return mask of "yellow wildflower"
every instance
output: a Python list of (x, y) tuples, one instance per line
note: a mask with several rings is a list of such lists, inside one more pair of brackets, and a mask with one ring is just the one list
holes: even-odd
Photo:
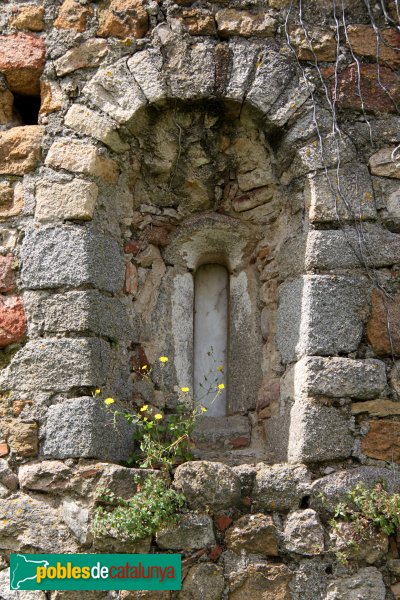
[(226, 386), (222, 383), (219, 383), (221, 384), (217, 384), (219, 385), (217, 386), (219, 390), (223, 390), (225, 387)]
[(181, 387), (181, 391), (185, 393), (189, 392), (190, 388), (188, 387)]
[(143, 412), (147, 410), (148, 409), (148, 405), (146, 404), (144, 405), (140, 408), (140, 412)]
[(163, 363), (164, 363), (168, 362), (168, 357), (164, 356), (160, 356), (159, 359), (160, 362)]
[(142, 370), (147, 370), (148, 368), (148, 364), (147, 366), (146, 364), (142, 366), (141, 369)]
[(113, 404), (116, 401), (113, 398), (109, 397), (104, 400), (104, 403), (107, 405)]
[(154, 415), (154, 418), (157, 420), (159, 420), (163, 418), (163, 416), (159, 413), (158, 413)]
[(101, 393), (101, 389), (99, 388), (98, 387), (95, 391), (95, 394), (98, 395)]
[(204, 412), (202, 413), (207, 412), (207, 408), (203, 407), (201, 407), (201, 412)]
[(220, 366), (218, 366), (216, 370), (219, 372), (223, 372), (224, 368), (221, 364)]

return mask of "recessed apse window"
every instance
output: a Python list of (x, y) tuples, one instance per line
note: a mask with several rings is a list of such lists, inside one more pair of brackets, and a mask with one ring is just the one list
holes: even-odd
[[(227, 412), (226, 382), (227, 372), (228, 336), (228, 314), (229, 280), (227, 268), (217, 264), (207, 264), (198, 268), (195, 277), (194, 328), (194, 394), (197, 403), (207, 408), (207, 416), (225, 416)], [(225, 382), (225, 388), (216, 395), (218, 382)]]

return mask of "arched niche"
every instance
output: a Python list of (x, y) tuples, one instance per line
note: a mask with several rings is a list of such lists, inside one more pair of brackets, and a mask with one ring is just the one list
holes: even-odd
[[(161, 352), (176, 359), (167, 381), (171, 387), (193, 381), (193, 333), (194, 273), (201, 264), (223, 261), (229, 272), (229, 385), (236, 393), (230, 395), (228, 415), (246, 415), (252, 411), (271, 375), (278, 379), (284, 368), (273, 345), (275, 323), (273, 314), (269, 318), (270, 332), (261, 340), (260, 313), (266, 301), (273, 306), (278, 284), (271, 285), (268, 264), (257, 272), (258, 257), (267, 255), (269, 239), (291, 236), (291, 212), (279, 220), (281, 197), (275, 178), (276, 165), (269, 143), (276, 132), (285, 134), (285, 144), (281, 145), (281, 167), (289, 165), (298, 146), (305, 145), (311, 137), (311, 148), (297, 153), (295, 174), (289, 174), (285, 181), (321, 167), (315, 154), (314, 130), (306, 108), (304, 124), (299, 108), (307, 100), (310, 90), (301, 82), (295, 63), (272, 44), (232, 40), (222, 48), (211, 40), (192, 43), (176, 35), (166, 26), (160, 24), (155, 37), (157, 47), (139, 51), (99, 70), (87, 84), (75, 106), (85, 105), (96, 124), (66, 118), (70, 127), (104, 155), (109, 152), (121, 172), (118, 183), (100, 190), (92, 224), (76, 228), (76, 235), (87, 232), (88, 241), (84, 248), (88, 278), (76, 285), (97, 285), (99, 271), (94, 244), (99, 230), (123, 248), (127, 240), (139, 246), (125, 257), (126, 268), (125, 287), (115, 294), (122, 300), (133, 329), (131, 346), (140, 348), (153, 363)], [(110, 389), (127, 388), (126, 367), (133, 362), (121, 345), (113, 350), (113, 366), (103, 378)], [(165, 216), (175, 220), (166, 245), (152, 238), (151, 215), (158, 218), (157, 227)], [(286, 298), (294, 315), (300, 314), (303, 323), (302, 291), (290, 288)], [(298, 405), (304, 413), (308, 432), (323, 424), (319, 413), (309, 417), (299, 395)], [(287, 278), (302, 272), (300, 250), (296, 256), (299, 267), (287, 260)], [(286, 325), (293, 328), (286, 337), (304, 334), (294, 317), (280, 330), (286, 336)], [(283, 416), (292, 439), (296, 437), (288, 406)], [(248, 166), (259, 147), (260, 165)], [(143, 251), (139, 244), (144, 238), (151, 242)], [(301, 460), (303, 455), (299, 451), (291, 460)], [(262, 237), (266, 247), (256, 247)], [(190, 136), (197, 131), (197, 141)]]

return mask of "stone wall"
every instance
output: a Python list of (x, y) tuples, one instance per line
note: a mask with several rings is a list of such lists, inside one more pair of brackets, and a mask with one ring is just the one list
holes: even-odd
[[(397, 491), (400, 454), (400, 332), (400, 249), (398, 71), (399, 59), (396, 2), (369, 8), (361, 1), (345, 0), (335, 14), (328, 0), (306, 0), (298, 6), (285, 0), (216, 2), (117, 0), (109, 2), (5, 2), (0, 13), (0, 379), (0, 508), (1, 582), (6, 582), (9, 551), (46, 552), (135, 551), (117, 539), (93, 540), (90, 527), (99, 487), (110, 486), (118, 493), (133, 494), (132, 471), (122, 466), (132, 451), (131, 430), (121, 421), (115, 430), (103, 404), (91, 395), (97, 387), (131, 409), (148, 404), (167, 414), (175, 409), (160, 389), (161, 373), (156, 360), (162, 354), (171, 357), (164, 374), (168, 387), (193, 386), (193, 275), (200, 265), (216, 262), (229, 270), (227, 416), (202, 418), (195, 436), (199, 461), (179, 466), (173, 482), (187, 494), (189, 509), (179, 526), (143, 543), (136, 551), (182, 551), (185, 561), (183, 598), (322, 599), (392, 600), (400, 597), (400, 562), (396, 537), (377, 539), (344, 566), (336, 562), (329, 515), (334, 505), (359, 479), (369, 485), (383, 478), (391, 491)], [(78, 594), (55, 592), (36, 596), (55, 599), (82, 597)], [(154, 364), (151, 383), (139, 376), (143, 365)], [(4, 591), (0, 583), (0, 597), (28, 599), (28, 594)], [(119, 594), (120, 598), (153, 598), (152, 594)], [(331, 507), (320, 504), (319, 492), (327, 494)]]

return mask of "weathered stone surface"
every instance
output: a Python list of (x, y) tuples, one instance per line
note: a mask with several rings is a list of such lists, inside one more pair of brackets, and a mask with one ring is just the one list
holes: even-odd
[(317, 513), (311, 509), (306, 509), (290, 513), (286, 520), (284, 530), (284, 544), (287, 551), (309, 556), (321, 554), (324, 550), (324, 531)]
[(77, 178), (71, 182), (57, 183), (47, 181), (43, 179), (39, 182), (36, 188), (36, 206), (35, 217), (38, 221), (43, 222), (65, 220), (92, 220), (98, 193), (98, 188), (96, 184)]
[(391, 573), (397, 576), (397, 578), (400, 574), (400, 559), (388, 559), (387, 562), (388, 567)]
[(180, 15), (187, 30), (192, 35), (214, 35), (216, 32), (216, 26), (213, 14), (208, 11), (195, 8), (188, 10), (184, 10)]
[(13, 104), (14, 100), (13, 95), (10, 91), (6, 89), (7, 90), (0, 90), (0, 125), (7, 125), (11, 123), (13, 118)]
[(19, 342), (25, 336), (27, 324), (25, 312), (22, 300), (19, 296), (0, 296), (0, 349), (14, 343)]
[(90, 397), (83, 397), (68, 400), (59, 404), (51, 406), (48, 411), (43, 452), (45, 457), (62, 459), (76, 457), (97, 458), (102, 460), (119, 461), (127, 460), (133, 451), (133, 443), (132, 438), (133, 428), (121, 417), (117, 418), (115, 429), (113, 425), (113, 414), (105, 408), (101, 400)]
[(306, 204), (309, 208), (310, 221), (314, 223), (336, 222), (339, 217), (342, 221), (369, 220), (376, 218), (376, 209), (370, 175), (367, 167), (363, 165), (350, 163), (341, 167), (339, 171), (339, 182), (337, 170), (330, 170), (326, 173), (317, 173), (308, 177), (305, 193)]
[(139, 109), (145, 105), (147, 101), (143, 93), (133, 77), (127, 66), (126, 59), (123, 59), (106, 68), (99, 69), (96, 74), (84, 88), (83, 93), (84, 97), (90, 100), (91, 104), (99, 108), (116, 120), (119, 123), (125, 123), (132, 119)]
[(44, 23), (43, 19), (44, 13), (44, 7), (40, 6), (32, 6), (23, 6), (19, 9), (17, 13), (10, 21), (10, 25), (15, 28), (21, 30), (38, 31), (42, 31), (44, 27)]
[(241, 570), (232, 577), (229, 600), (247, 600), (250, 598), (261, 598), (264, 600), (292, 600), (292, 595), (289, 586), (292, 579), (292, 572), (284, 565), (269, 565), (260, 563), (260, 564), (249, 565), (246, 570)]
[(260, 188), (251, 190), (234, 198), (232, 204), (233, 209), (237, 212), (243, 212), (264, 204), (272, 200), (274, 193), (275, 188), (272, 186), (268, 186)]
[(118, 165), (112, 160), (102, 155), (95, 146), (86, 143), (63, 140), (54, 142), (49, 151), (45, 160), (45, 164), (52, 167), (65, 169), (73, 172), (82, 173), (99, 177), (110, 183), (116, 183), (119, 174)]
[(385, 600), (386, 594), (385, 587), (381, 573), (374, 567), (369, 567), (361, 569), (354, 575), (335, 580), (329, 584), (327, 593), (324, 600), (358, 600), (361, 598), (364, 600)]
[(228, 40), (228, 47), (230, 51), (232, 66), (228, 81), (224, 83), (224, 93), (226, 98), (234, 100), (241, 103), (246, 93), (246, 87), (251, 78), (252, 68), (259, 55), (260, 49), (258, 41), (255, 43), (242, 38)]
[(267, 113), (272, 106), (283, 92), (295, 74), (293, 64), (281, 54), (277, 52), (272, 48), (268, 48), (268, 51), (260, 55), (255, 76), (250, 89), (246, 97), (247, 102), (254, 106), (263, 113)]
[(372, 174), (375, 175), (400, 179), (400, 165), (397, 159), (393, 154), (394, 146), (389, 148), (382, 148), (372, 155), (369, 161), (369, 164)]
[(6, 78), (8, 86), (12, 92), (21, 94), (34, 95), (39, 93), (39, 79), (43, 71), (45, 59), (45, 48), (43, 39), (31, 34), (21, 33), (0, 36), (0, 72), (4, 74)]
[(62, 108), (65, 97), (62, 92), (61, 88), (57, 82), (49, 81), (41, 81), (40, 90), (41, 100), (41, 104), (39, 114), (40, 116), (50, 114), (58, 111)]
[(384, 532), (373, 528), (369, 528), (368, 533), (360, 540), (360, 534), (353, 523), (343, 522), (337, 522), (337, 528), (331, 533), (332, 549), (336, 552), (343, 552), (347, 559), (352, 560), (364, 561), (370, 565), (385, 558), (388, 550), (388, 537)]
[(0, 132), (0, 174), (22, 175), (36, 168), (41, 154), (41, 146), (43, 131), (43, 127), (34, 125), (15, 128), (4, 132)]
[(375, 225), (365, 226), (360, 240), (360, 233), (354, 229), (327, 231), (312, 231), (308, 233), (305, 261), (306, 270), (318, 269), (318, 271), (360, 267), (365, 264), (370, 267), (378, 267), (389, 266), (396, 262), (400, 259), (400, 234), (389, 232)]
[[(99, 490), (107, 488), (112, 490), (115, 495), (129, 500), (136, 492), (141, 481), (148, 477), (154, 477), (163, 478), (164, 474), (160, 470), (144, 469), (138, 469), (125, 467), (113, 464), (100, 464), (94, 466), (101, 472), (96, 489)], [(90, 479), (92, 469), (89, 465), (87, 470), (83, 469), (77, 471), (77, 477)], [(86, 489), (83, 486), (83, 491)]]
[(208, 39), (194, 44), (188, 45), (187, 40), (183, 40), (181, 34), (169, 33), (167, 40), (169, 59), (165, 68), (170, 86), (172, 96), (185, 100), (196, 100), (213, 95), (215, 83), (215, 49), (213, 41)]
[(364, 413), (368, 413), (370, 416), (379, 417), (386, 417), (391, 416), (400, 415), (400, 402), (394, 402), (389, 400), (383, 399), (378, 399), (365, 402), (357, 402), (352, 404), (352, 414), (356, 415)]
[(378, 197), (382, 198), (387, 212), (383, 211), (383, 222), (386, 227), (392, 231), (399, 232), (400, 230), (400, 188), (397, 181), (398, 180), (385, 178), (374, 178), (374, 182), (378, 190)]
[(77, 226), (43, 228), (26, 232), (21, 251), (21, 256), (23, 265), (21, 274), (23, 287), (33, 289), (54, 288), (68, 286), (78, 286), (84, 284), (90, 284), (98, 288), (113, 292), (121, 290), (123, 283), (123, 274), (121, 254), (117, 243), (112, 239), (104, 235), (95, 233), (88, 229)]
[(399, 491), (398, 476), (397, 470), (394, 471), (389, 468), (369, 466), (363, 466), (347, 470), (338, 471), (332, 474), (314, 481), (311, 486), (311, 496), (310, 503), (311, 507), (320, 512), (324, 511), (335, 512), (337, 504), (347, 499), (347, 492), (355, 487), (358, 482), (362, 482), (366, 487), (371, 488), (378, 482), (383, 482), (389, 493), (395, 493)]
[(257, 508), (266, 511), (282, 511), (299, 508), (302, 497), (307, 494), (311, 479), (310, 474), (305, 466), (295, 466), (283, 464), (273, 466), (259, 465), (256, 475), (252, 496)]
[(141, 554), (150, 554), (151, 542), (152, 542), (151, 537), (139, 539), (140, 540), (131, 540), (128, 536), (123, 538), (109, 534), (111, 535), (94, 536), (94, 548), (98, 551), (108, 553)]
[(334, 61), (336, 58), (336, 40), (333, 32), (322, 28), (315, 27), (307, 31), (307, 38), (303, 28), (294, 28), (290, 29), (289, 33), (291, 45), (295, 48), (297, 56), (300, 60), (313, 61), (317, 59), (321, 61)]
[(192, 566), (184, 580), (180, 595), (183, 600), (204, 600), (205, 597), (208, 600), (221, 600), (225, 585), (222, 567), (211, 563), (201, 563)]
[(73, 48), (65, 53), (65, 54), (53, 62), (58, 76), (61, 77), (66, 75), (79, 69), (98, 66), (106, 55), (108, 51), (107, 43), (105, 40), (95, 39), (89, 39), (78, 46)]
[(239, 554), (242, 552), (272, 556), (278, 556), (278, 540), (277, 531), (271, 516), (259, 513), (244, 516), (238, 519), (225, 535), (225, 540), (227, 548)]
[(91, 534), (89, 528), (89, 512), (88, 507), (71, 499), (64, 499), (62, 505), (63, 520), (76, 537), (81, 543), (86, 543), (91, 541)]
[(368, 316), (368, 281), (363, 277), (337, 276), (320, 275), (322, 276), (307, 276), (282, 284), (279, 293), (277, 343), (284, 362), (291, 362), (305, 354), (328, 355), (335, 355), (356, 350), (361, 340), (363, 329), (363, 322)]
[(39, 462), (32, 462), (20, 466), (18, 473), (18, 477), (21, 488), (29, 490), (54, 493), (63, 492), (69, 488), (73, 472), (71, 468), (61, 461), (41, 461)]
[(376, 34), (372, 26), (360, 24), (355, 25), (348, 25), (347, 30), (348, 42), (356, 54), (369, 57), (387, 65), (393, 67), (400, 64), (400, 53), (396, 50), (400, 45), (400, 35), (395, 28), (380, 28), (379, 31), (380, 42), (378, 51), (376, 47), (376, 43), (371, 43), (371, 40), (376, 40)]
[(249, 445), (251, 435), (249, 418), (238, 415), (227, 417), (207, 417), (209, 416), (200, 417), (193, 433), (193, 439), (196, 445), (196, 448), (204, 451), (233, 448), (240, 438), (243, 446)]
[(365, 455), (380, 460), (400, 462), (400, 422), (380, 419), (381, 420), (369, 421), (369, 430), (362, 440), (362, 450)]
[(132, 339), (135, 334), (130, 324), (127, 308), (120, 299), (105, 296), (94, 290), (87, 290), (83, 291), (73, 291), (60, 294), (49, 294), (45, 292), (24, 292), (24, 301), (29, 317), (29, 337), (40, 337), (44, 333), (48, 335), (71, 332), (79, 332), (83, 334), (89, 331), (95, 334), (104, 336), (116, 341), (123, 339)]
[(194, 514), (187, 514), (180, 517), (178, 522), (157, 532), (156, 537), (157, 545), (164, 550), (180, 550), (199, 549), (209, 546), (214, 546), (216, 542), (215, 539), (212, 520), (208, 515)]
[(149, 102), (155, 102), (160, 101), (168, 95), (166, 85), (164, 80), (163, 65), (163, 58), (161, 52), (157, 49), (149, 49), (137, 53), (127, 60), (127, 66), (134, 77), (142, 92)]
[(64, 1), (59, 10), (57, 18), (54, 22), (54, 27), (61, 29), (72, 29), (82, 33), (85, 29), (88, 17), (93, 13), (90, 7), (83, 5), (78, 0), (64, 0)]
[(374, 359), (358, 360), (336, 357), (325, 358), (317, 357), (303, 357), (295, 366), (295, 378), (301, 385), (301, 391), (311, 396), (346, 397), (361, 399), (367, 399), (377, 397), (384, 389), (387, 383), (384, 362)]
[(3, 459), (0, 459), (0, 483), (10, 490), (15, 491), (18, 486), (18, 478), (16, 474), (12, 471), (8, 465), (7, 461)]
[[(336, 100), (340, 108), (347, 108), (355, 110), (362, 110), (362, 103), (363, 100), (365, 110), (375, 112), (396, 112), (396, 103), (400, 101), (399, 80), (397, 75), (387, 67), (381, 65), (378, 72), (378, 65), (370, 64), (360, 64), (360, 82), (359, 80), (357, 64), (353, 63), (339, 74), (337, 89)], [(361, 91), (362, 101), (361, 101), (359, 93), (359, 87)]]
[(174, 484), (177, 489), (183, 492), (190, 507), (194, 509), (203, 509), (207, 508), (214, 512), (237, 505), (240, 501), (241, 493), (241, 488), (240, 479), (231, 468), (218, 462), (194, 461), (179, 466), (176, 471), (174, 479)]
[(23, 494), (6, 499), (0, 499), (0, 547), (10, 549), (14, 551), (33, 551), (46, 553), (71, 552), (77, 552), (77, 546), (65, 525), (62, 524), (58, 510), (50, 503), (35, 499), (27, 495)]
[[(24, 207), (24, 198), (22, 184), (17, 182), (15, 186), (13, 186), (8, 183), (0, 184), (0, 222), (7, 220), (9, 218), (19, 215)], [(10, 243), (5, 246), (7, 250), (11, 249), (16, 244)], [(13, 240), (11, 236), (10, 242)]]
[(108, 8), (100, 12), (100, 26), (96, 34), (103, 37), (110, 37), (125, 38), (131, 36), (140, 38), (144, 36), (148, 28), (148, 15), (143, 0), (111, 0)]
[(14, 264), (14, 257), (10, 254), (4, 256), (0, 256), (0, 293), (6, 293), (14, 290), (16, 285), (15, 278), (15, 272), (13, 268)]
[(123, 152), (129, 149), (129, 144), (123, 143), (117, 131), (117, 125), (113, 120), (90, 109), (83, 105), (73, 104), (65, 116), (65, 124), (72, 129), (80, 133), (91, 136), (107, 145), (115, 152)]
[(288, 461), (293, 462), (304, 462), (309, 463), (348, 458), (350, 457), (354, 443), (351, 428), (351, 413), (349, 405), (340, 409), (330, 406), (326, 406), (315, 400), (296, 399), (290, 413), (291, 421), (288, 452)]
[(36, 422), (23, 422), (18, 419), (14, 419), (7, 423), (5, 423), (5, 427), (8, 428), (8, 434), (7, 441), (12, 451), (20, 457), (27, 458), (37, 456), (38, 450), (38, 426)]
[(370, 318), (368, 322), (366, 331), (368, 340), (376, 354), (381, 355), (390, 355), (391, 353), (400, 354), (400, 330), (399, 326), (400, 318), (400, 294), (398, 293), (388, 297), (384, 295), (382, 291), (375, 289), (372, 292), (372, 306)]
[(39, 591), (18, 591), (10, 589), (10, 568), (0, 570), (0, 588), (2, 592), (2, 600), (46, 600), (46, 596), (45, 592)]
[(391, 591), (395, 599), (395, 600), (399, 600), (400, 596), (400, 583), (397, 583), (391, 586)]
[(103, 384), (110, 361), (110, 349), (107, 343), (95, 338), (51, 339), (30, 341), (14, 356), (11, 363), (1, 375), (1, 389), (8, 389), (13, 388), (23, 390), (67, 390), (74, 387), (87, 386), (96, 387)]
[(259, 36), (260, 37), (268, 37), (274, 35), (277, 28), (277, 21), (270, 14), (254, 14), (250, 12), (242, 10), (238, 10), (231, 8), (227, 8), (217, 12), (215, 16), (217, 24), (218, 33), (222, 37), (233, 35), (237, 35), (247, 37)]
[(353, 162), (356, 158), (355, 148), (348, 136), (343, 135), (337, 140), (333, 134), (329, 133), (323, 136), (322, 145), (322, 150), (320, 141), (316, 139), (307, 143), (296, 151), (295, 158), (288, 171), (283, 177), (284, 182), (289, 181), (294, 177), (298, 177), (302, 174), (325, 169), (330, 169), (337, 166), (340, 160), (341, 165), (348, 162)]

